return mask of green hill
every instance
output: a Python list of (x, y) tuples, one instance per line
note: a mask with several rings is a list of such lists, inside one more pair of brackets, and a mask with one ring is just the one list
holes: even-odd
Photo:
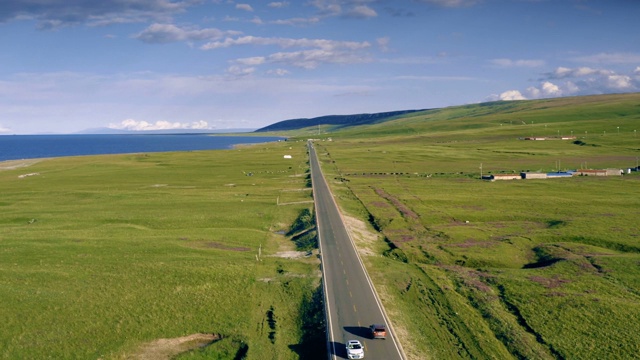
[(307, 118), (284, 120), (268, 126), (255, 130), (255, 132), (286, 131), (296, 130), (314, 126), (330, 126), (334, 129), (347, 128), (362, 125), (373, 124), (386, 121), (405, 114), (409, 114), (421, 110), (404, 110), (400, 111), (396, 111), (379, 113), (365, 114), (341, 115), (333, 115), (311, 118)]

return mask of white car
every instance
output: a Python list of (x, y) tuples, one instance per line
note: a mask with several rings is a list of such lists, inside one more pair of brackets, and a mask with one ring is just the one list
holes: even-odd
[(357, 340), (350, 340), (346, 342), (346, 347), (347, 355), (348, 359), (363, 359), (364, 357), (364, 350), (362, 344)]

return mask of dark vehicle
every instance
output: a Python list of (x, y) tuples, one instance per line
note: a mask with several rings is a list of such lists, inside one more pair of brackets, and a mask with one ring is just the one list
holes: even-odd
[(386, 339), (387, 332), (386, 330), (386, 326), (383, 324), (373, 324), (370, 326), (371, 336), (374, 339)]

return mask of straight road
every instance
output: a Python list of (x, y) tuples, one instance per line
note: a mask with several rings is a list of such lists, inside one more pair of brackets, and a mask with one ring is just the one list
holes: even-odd
[[(328, 350), (330, 359), (347, 359), (345, 345), (348, 340), (360, 340), (364, 346), (366, 359), (378, 359), (385, 360), (404, 359), (402, 350), (395, 337), (371, 282), (357, 253), (354, 244), (347, 231), (339, 211), (321, 171), (313, 145), (309, 141), (309, 149), (311, 173), (322, 264), (328, 337)], [(387, 340), (370, 339), (368, 326), (374, 323), (387, 323)]]

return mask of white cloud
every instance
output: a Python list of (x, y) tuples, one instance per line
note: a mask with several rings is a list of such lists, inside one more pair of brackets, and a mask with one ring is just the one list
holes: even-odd
[(251, 5), (249, 4), (236, 4), (236, 9), (252, 12), (254, 11)]
[(563, 67), (559, 67), (553, 72), (546, 75), (552, 79), (558, 79), (569, 78), (582, 77), (592, 75), (600, 75), (607, 76), (613, 74), (613, 72), (609, 70), (599, 69), (593, 69), (588, 67), (570, 68)]
[(268, 4), (269, 7), (276, 8), (283, 8), (289, 6), (290, 3), (287, 1), (283, 1), (281, 2), (272, 2)]
[(250, 75), (255, 72), (256, 68), (254, 67), (249, 67), (238, 65), (231, 65), (231, 66), (227, 68), (227, 73), (236, 77), (242, 77)]
[(499, 100), (509, 101), (516, 100), (525, 100), (526, 98), (517, 90), (510, 90), (502, 93), (498, 96)]
[(271, 63), (282, 63), (297, 67), (308, 69), (312, 69), (316, 68), (321, 64), (333, 63), (336, 64), (346, 64), (365, 63), (373, 60), (367, 56), (360, 55), (352, 52), (340, 50), (313, 49), (294, 52), (280, 52), (269, 55), (267, 58)]
[(407, 75), (402, 76), (397, 76), (392, 79), (398, 80), (421, 81), (431, 82), (448, 81), (478, 81), (478, 78), (459, 76), (425, 76)]
[(309, 2), (313, 6), (317, 8), (322, 16), (336, 16), (342, 14), (342, 7), (340, 1), (332, 0), (313, 0)]
[(261, 17), (255, 16), (248, 22), (254, 23), (252, 24), (260, 25), (264, 24), (264, 21), (260, 18)]
[(376, 42), (381, 51), (385, 52), (389, 51), (390, 38), (388, 37), (383, 37), (376, 39)]
[(290, 74), (290, 73), (288, 70), (284, 69), (273, 69), (267, 71), (267, 74), (272, 75), (280, 76), (284, 76)]
[(418, 2), (431, 4), (434, 5), (442, 7), (466, 7), (474, 5), (479, 2), (477, 1), (479, 0), (418, 0)]
[(365, 5), (358, 5), (354, 7), (347, 13), (347, 16), (357, 18), (369, 18), (376, 17), (377, 15), (376, 11), (373, 9)]
[(546, 81), (541, 85), (542, 93), (544, 96), (549, 97), (555, 97), (562, 96), (563, 94), (559, 87), (556, 85), (550, 82)]
[(188, 129), (197, 129), (201, 130), (212, 129), (207, 122), (202, 120), (189, 123), (162, 121), (157, 121), (154, 123), (150, 123), (146, 121), (140, 121), (132, 119), (127, 119), (118, 124), (109, 124), (107, 128), (122, 130), (136, 131), (159, 130)]
[(50, 29), (83, 24), (94, 26), (100, 26), (109, 24), (142, 22), (163, 20), (167, 21), (174, 15), (182, 12), (196, 2), (190, 1), (156, 0), (149, 1), (131, 0), (104, 0), (96, 1), (74, 0), (44, 0), (36, 1), (14, 0), (1, 0), (0, 5), (0, 22), (11, 20), (36, 20), (39, 29)]
[(236, 59), (235, 62), (242, 65), (252, 65), (250, 66), (260, 65), (265, 63), (265, 58), (263, 57), (249, 57), (251, 58), (246, 58)]
[(587, 67), (568, 68), (566, 67), (558, 67), (554, 71), (544, 74), (545, 78), (541, 79), (541, 84), (527, 88), (526, 92), (529, 98), (541, 98), (567, 96), (600, 94), (616, 92), (633, 92), (640, 91), (640, 66), (628, 74), (618, 74), (612, 70), (606, 69), (598, 69)]
[(599, 53), (599, 54), (577, 57), (571, 59), (576, 62), (586, 63), (609, 64), (635, 64), (640, 63), (640, 54), (632, 53)]
[(226, 37), (224, 41), (215, 41), (204, 44), (201, 48), (204, 50), (211, 50), (215, 49), (241, 45), (259, 45), (263, 46), (274, 45), (282, 48), (301, 47), (328, 49), (344, 48), (345, 49), (361, 49), (370, 47), (370, 43), (366, 42), (340, 41), (320, 39), (308, 39), (304, 38), (300, 39), (287, 38), (269, 37), (244, 36), (235, 38)]
[[(321, 18), (341, 16), (348, 18), (356, 18), (363, 19), (377, 17), (378, 15), (377, 11), (371, 6), (368, 5), (379, 3), (379, 1), (371, 0), (313, 0), (308, 2), (318, 10), (318, 14)], [(385, 8), (386, 12), (390, 10), (389, 8)]]
[(532, 87), (534, 86), (527, 88), (526, 92), (530, 98), (534, 99), (541, 98), (541, 90), (536, 87)]
[(564, 91), (568, 94), (574, 94), (579, 92), (580, 90), (580, 88), (574, 82), (570, 81), (566, 81), (563, 86), (566, 90)]
[(517, 60), (508, 59), (504, 58), (499, 59), (494, 59), (490, 60), (490, 63), (495, 66), (508, 68), (515, 67), (526, 67), (531, 68), (536, 67), (540, 67), (545, 65), (545, 60), (536, 60), (532, 59), (528, 60), (523, 59)]
[(303, 18), (297, 17), (299, 18), (294, 18), (275, 20), (270, 22), (271, 24), (280, 25), (290, 25), (294, 26), (303, 25), (315, 24), (319, 22), (320, 22), (320, 18), (316, 17)]
[(141, 32), (132, 37), (147, 43), (167, 43), (179, 41), (199, 41), (208, 40), (208, 41), (220, 39), (225, 36), (233, 35), (237, 35), (239, 32), (231, 31), (223, 31), (215, 28), (201, 29), (184, 29), (171, 24), (156, 24), (151, 25)]
[(276, 46), (282, 48), (309, 48), (300, 51), (282, 52), (273, 53), (265, 57), (267, 62), (272, 63), (280, 63), (302, 68), (311, 69), (318, 67), (321, 64), (331, 63), (338, 64), (349, 64), (369, 62), (372, 60), (368, 54), (363, 51), (370, 47), (370, 43), (366, 42), (339, 41), (320, 39), (313, 39), (271, 38), (248, 36), (236, 38), (226, 38), (222, 41), (216, 41), (205, 44), (201, 48), (205, 50), (209, 50), (244, 45)]
[(5, 127), (0, 124), (0, 133), (8, 133), (12, 131), (10, 129)]
[(624, 75), (611, 75), (606, 78), (608, 87), (614, 89), (625, 90), (634, 88), (631, 77)]
[(430, 57), (407, 57), (385, 58), (380, 58), (377, 60), (381, 63), (385, 63), (405, 65), (433, 64), (442, 63), (444, 58), (440, 57)]

